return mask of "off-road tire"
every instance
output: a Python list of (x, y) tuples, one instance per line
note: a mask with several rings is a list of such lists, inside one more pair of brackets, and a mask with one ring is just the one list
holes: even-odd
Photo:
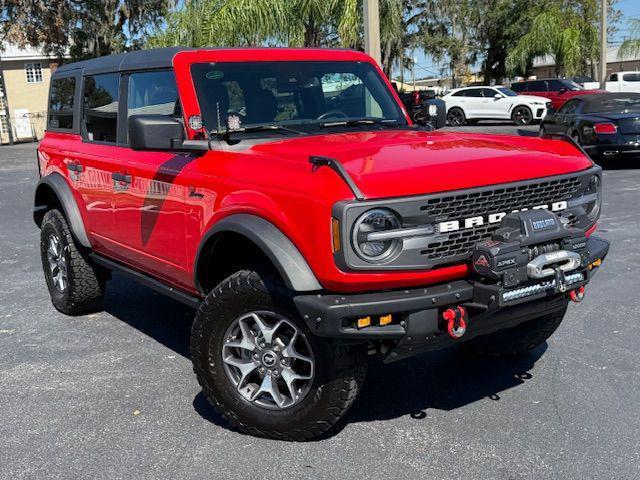
[(563, 320), (567, 307), (557, 311), (528, 321), (517, 326), (473, 339), (461, 344), (463, 350), (475, 354), (497, 357), (522, 355), (536, 348), (548, 339), (555, 331)]
[[(283, 440), (304, 441), (318, 437), (334, 425), (349, 409), (364, 381), (366, 369), (366, 355), (364, 348), (340, 346), (312, 334), (297, 313), (288, 291), (282, 281), (275, 275), (248, 270), (241, 270), (227, 278), (208, 294), (197, 311), (191, 334), (191, 354), (194, 371), (206, 397), (215, 410), (234, 428), (251, 435)], [(276, 312), (294, 323), (307, 337), (316, 363), (314, 379), (310, 390), (305, 397), (293, 406), (278, 410), (265, 409), (241, 397), (225, 373), (221, 351), (225, 331), (234, 320), (249, 312), (266, 310)]]
[[(46, 282), (54, 307), (61, 312), (70, 315), (79, 315), (94, 312), (100, 310), (104, 299), (106, 274), (99, 266), (93, 264), (88, 257), (86, 251), (76, 244), (64, 215), (58, 209), (51, 209), (44, 215), (41, 225), (41, 234), (40, 247), (43, 270)], [(55, 287), (53, 277), (50, 271), (47, 255), (50, 235), (56, 235), (60, 242), (67, 269), (67, 281), (66, 288), (61, 292)]]

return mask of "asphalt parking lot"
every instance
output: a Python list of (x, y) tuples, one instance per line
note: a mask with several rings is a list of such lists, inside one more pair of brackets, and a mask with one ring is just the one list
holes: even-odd
[[(229, 430), (207, 404), (192, 373), (187, 341), (194, 311), (117, 275), (109, 285), (105, 312), (74, 318), (66, 317), (52, 308), (40, 269), (38, 245), (39, 233), (31, 218), (32, 194), (37, 179), (34, 143), (0, 148), (0, 477), (9, 479), (56, 478), (243, 478), (303, 478), (554, 479), (640, 479), (640, 274), (640, 169), (629, 165), (604, 171), (604, 211), (598, 233), (612, 242), (611, 252), (581, 305), (572, 305), (562, 325), (546, 345), (517, 361), (471, 359), (452, 349), (388, 365), (372, 363), (363, 392), (345, 420), (325, 438), (311, 443), (289, 443), (258, 439)], [(537, 127), (518, 128), (505, 123), (455, 129), (487, 132), (537, 135)]]

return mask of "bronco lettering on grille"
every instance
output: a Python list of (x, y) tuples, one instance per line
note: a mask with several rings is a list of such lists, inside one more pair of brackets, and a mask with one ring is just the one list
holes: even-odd
[[(487, 216), (476, 216), (458, 220), (447, 221), (438, 223), (438, 232), (443, 233), (466, 229), (487, 224), (499, 223), (507, 213), (505, 212), (501, 212), (497, 213), (493, 213)], [(535, 206), (531, 209), (545, 209), (554, 212), (565, 210), (568, 206), (566, 201), (553, 202), (550, 207), (546, 204)], [(512, 210), (512, 213), (528, 210), (527, 208)]]

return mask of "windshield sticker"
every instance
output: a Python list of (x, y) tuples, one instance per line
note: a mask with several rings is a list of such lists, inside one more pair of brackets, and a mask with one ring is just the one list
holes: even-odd
[(212, 71), (208, 71), (205, 75), (206, 78), (210, 80), (216, 80), (221, 78), (224, 76), (224, 72), (223, 72), (219, 70), (210, 70)]

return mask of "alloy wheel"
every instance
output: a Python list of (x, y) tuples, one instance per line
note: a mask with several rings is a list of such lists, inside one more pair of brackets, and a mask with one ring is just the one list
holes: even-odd
[(51, 278), (56, 289), (59, 293), (64, 293), (68, 284), (68, 274), (66, 260), (60, 240), (57, 235), (51, 234), (48, 239), (47, 256)]
[(448, 115), (448, 121), (451, 126), (459, 126), (463, 125), (464, 121), (464, 114), (459, 110), (455, 109), (451, 111), (450, 111)]
[(309, 391), (313, 381), (315, 366), (313, 355), (308, 339), (298, 327), (286, 318), (273, 312), (256, 311), (245, 314), (232, 322), (223, 337), (222, 358), (226, 375), (240, 395), (249, 402), (268, 409), (284, 409), (300, 403)]
[(514, 113), (514, 118), (516, 123), (522, 125), (529, 125), (532, 121), (532, 113), (528, 108), (524, 107), (519, 107)]

